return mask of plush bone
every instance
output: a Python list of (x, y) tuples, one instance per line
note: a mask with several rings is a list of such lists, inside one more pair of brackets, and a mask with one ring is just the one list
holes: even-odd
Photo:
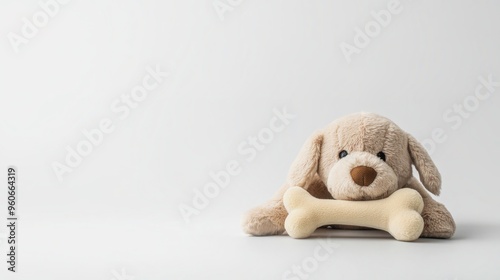
[(285, 223), (285, 228), (288, 234), (294, 238), (305, 238), (309, 236), (319, 227), (327, 225), (346, 225), (368, 227), (383, 230), (388, 232), (396, 239), (402, 241), (412, 241), (418, 239), (422, 232), (424, 226), (424, 222), (420, 214), (422, 212), (424, 204), (422, 198), (418, 192), (412, 189), (405, 188), (395, 191), (392, 195), (385, 199), (366, 201), (352, 201), (325, 199), (318, 199), (312, 196), (305, 190), (299, 187), (292, 187), (285, 192), (283, 203), (288, 213)]

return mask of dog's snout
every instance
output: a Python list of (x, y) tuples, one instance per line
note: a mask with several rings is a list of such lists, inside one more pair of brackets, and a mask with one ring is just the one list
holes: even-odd
[(350, 173), (353, 180), (357, 185), (362, 186), (367, 186), (371, 184), (375, 179), (377, 175), (377, 173), (373, 168), (365, 166), (358, 166), (354, 168), (353, 168)]

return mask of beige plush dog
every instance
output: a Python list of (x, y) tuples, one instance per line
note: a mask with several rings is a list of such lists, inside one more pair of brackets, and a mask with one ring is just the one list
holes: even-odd
[[(273, 235), (285, 233), (284, 223), (288, 213), (283, 204), (283, 196), (286, 190), (294, 186), (302, 187), (316, 198), (346, 200), (373, 200), (386, 198), (400, 188), (412, 188), (419, 192), (424, 202), (424, 208), (421, 214), (424, 221), (424, 227), (421, 237), (442, 238), (449, 238), (454, 234), (455, 224), (451, 215), (443, 205), (435, 201), (423, 187), (435, 195), (439, 195), (441, 184), (440, 174), (427, 152), (414, 137), (405, 132), (387, 118), (371, 113), (359, 113), (344, 117), (333, 122), (325, 128), (315, 133), (306, 141), (292, 165), (286, 182), (272, 200), (259, 207), (250, 210), (244, 219), (243, 226), (245, 232), (254, 235)], [(412, 163), (417, 168), (421, 183), (412, 176)]]

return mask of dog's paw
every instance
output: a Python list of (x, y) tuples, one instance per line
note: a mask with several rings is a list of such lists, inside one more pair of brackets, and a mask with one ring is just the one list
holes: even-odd
[(453, 218), (450, 213), (445, 207), (445, 206), (437, 202), (432, 200), (424, 199), (424, 203), (425, 207), (422, 213), (422, 216), (424, 220), (424, 228), (421, 237), (432, 238), (442, 238), (446, 239), (452, 237), (455, 231), (456, 227)]
[(287, 213), (283, 206), (278, 206), (276, 207), (258, 207), (251, 210), (247, 213), (243, 220), (242, 226), (245, 233), (257, 236), (274, 235), (278, 235), (283, 234), (285, 230), (284, 225), (284, 221), (286, 217)]

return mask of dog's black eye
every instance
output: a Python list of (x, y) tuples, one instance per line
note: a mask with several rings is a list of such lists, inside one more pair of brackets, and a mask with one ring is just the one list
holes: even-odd
[(378, 157), (384, 161), (386, 161), (386, 157), (385, 153), (381, 151), (382, 152), (378, 152), (377, 154), (377, 158)]
[(339, 158), (343, 158), (347, 156), (348, 154), (348, 152), (344, 150), (342, 150), (339, 154)]

